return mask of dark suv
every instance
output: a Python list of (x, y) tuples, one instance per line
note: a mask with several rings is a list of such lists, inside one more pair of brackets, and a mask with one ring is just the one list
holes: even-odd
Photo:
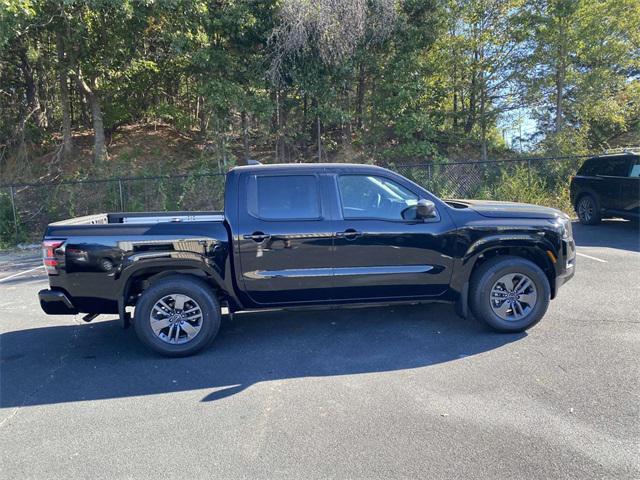
[(579, 170), (576, 176), (572, 178), (570, 191), (572, 203), (581, 223), (589, 225), (598, 224), (603, 217), (619, 217), (636, 221), (640, 218), (640, 154), (634, 153), (624, 153), (598, 156), (588, 159)]

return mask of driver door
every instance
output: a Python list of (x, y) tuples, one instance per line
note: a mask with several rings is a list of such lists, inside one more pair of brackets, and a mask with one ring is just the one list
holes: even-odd
[(343, 174), (336, 177), (339, 199), (340, 219), (334, 223), (337, 227), (334, 240), (334, 300), (375, 300), (430, 297), (442, 294), (447, 290), (452, 270), (452, 259), (447, 254), (447, 242), (452, 239), (448, 234), (452, 226), (446, 214), (424, 221), (415, 220), (415, 207), (421, 195), (389, 177), (363, 174)]

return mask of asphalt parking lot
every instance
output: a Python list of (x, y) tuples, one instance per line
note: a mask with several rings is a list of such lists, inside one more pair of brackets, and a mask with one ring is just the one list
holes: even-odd
[(84, 324), (79, 317), (45, 316), (37, 304), (36, 292), (47, 285), (38, 254), (0, 254), (0, 325), (1, 331), (0, 408), (0, 466), (3, 478), (430, 478), (640, 478), (640, 234), (636, 226), (622, 221), (609, 221), (595, 227), (573, 226), (579, 253), (576, 277), (562, 289), (541, 323), (524, 335), (494, 334), (473, 320), (460, 320), (448, 305), (439, 305), (238, 314), (234, 321), (227, 321), (210, 350), (189, 359), (165, 359), (147, 351), (111, 317)]

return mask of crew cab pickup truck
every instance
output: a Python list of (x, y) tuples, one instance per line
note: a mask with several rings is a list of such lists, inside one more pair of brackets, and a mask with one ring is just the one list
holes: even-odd
[(50, 289), (39, 292), (40, 305), (47, 314), (85, 314), (86, 322), (101, 314), (118, 314), (126, 327), (131, 322), (141, 342), (167, 356), (189, 355), (207, 346), (218, 333), (223, 305), (232, 313), (242, 310), (348, 304), (444, 301), (454, 303), (460, 316), (472, 315), (501, 332), (523, 331), (539, 322), (561, 285), (575, 274), (575, 247), (569, 218), (558, 210), (525, 204), (459, 200), (443, 201), (404, 177), (377, 166), (343, 164), (244, 165), (227, 173), (224, 212), (115, 213), (83, 217), (49, 224), (43, 240), (44, 264), (49, 276)]

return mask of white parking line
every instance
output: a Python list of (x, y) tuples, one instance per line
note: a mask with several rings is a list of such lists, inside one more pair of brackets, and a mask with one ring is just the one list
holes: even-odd
[(603, 263), (608, 263), (607, 261), (602, 259), (585, 254), (580, 252), (576, 252), (577, 255), (590, 259), (596, 261)]
[(44, 268), (44, 265), (40, 265), (40, 266), (11, 275), (0, 279), (0, 283), (2, 283), (2, 282), (16, 277), (39, 269)]

